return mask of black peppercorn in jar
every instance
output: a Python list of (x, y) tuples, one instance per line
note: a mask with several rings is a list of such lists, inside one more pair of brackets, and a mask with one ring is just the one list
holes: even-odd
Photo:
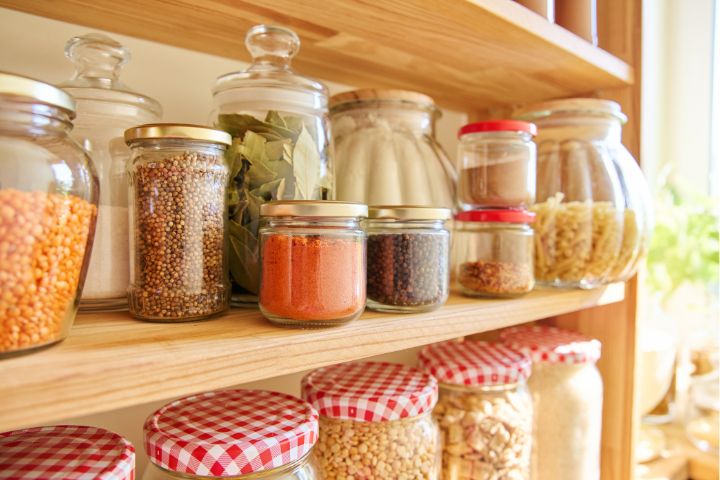
[(229, 282), (225, 241), (226, 219), (226, 190), (228, 171), (223, 155), (232, 138), (227, 133), (205, 127), (175, 124), (147, 124), (125, 131), (125, 139), (132, 150), (130, 177), (131, 266), (129, 296), (130, 313), (138, 319), (167, 322), (197, 320), (225, 311), (229, 305)]
[(409, 312), (433, 310), (446, 302), (449, 289), (449, 231), (444, 227), (451, 214), (450, 209), (412, 206), (377, 206), (370, 208), (367, 224), (368, 241), (367, 248), (367, 307), (378, 311)]

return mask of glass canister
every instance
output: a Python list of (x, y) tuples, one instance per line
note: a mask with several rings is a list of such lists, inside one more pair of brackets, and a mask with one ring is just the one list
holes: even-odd
[(232, 141), (226, 132), (200, 126), (177, 124), (148, 124), (129, 129), (125, 133), (125, 140), (133, 151), (129, 174), (131, 207), (130, 211), (132, 268), (130, 274), (129, 302), (131, 314), (139, 319), (166, 322), (198, 320), (223, 312), (229, 307), (229, 287), (225, 236), (226, 228), (226, 190), (228, 171), (223, 154)]
[(463, 126), (458, 133), (459, 140), (458, 153), (460, 167), (458, 193), (458, 203), (461, 209), (468, 210), (487, 208), (528, 208), (534, 203), (536, 183), (536, 146), (532, 140), (538, 131), (533, 123), (510, 120), (499, 120), (473, 123)]
[(324, 479), (354, 478), (359, 479), (409, 479), (436, 480), (440, 478), (440, 432), (431, 412), (437, 401), (437, 382), (432, 376), (418, 369), (397, 364), (377, 362), (360, 362), (336, 365), (319, 369), (307, 375), (302, 382), (303, 397), (317, 409), (320, 416), (320, 437), (314, 453)]
[(370, 206), (366, 227), (367, 238), (367, 306), (378, 311), (401, 312), (427, 311), (436, 309), (447, 301), (449, 289), (449, 259), (450, 235), (444, 224), (452, 217), (450, 209), (412, 206)]
[(502, 342), (531, 356), (533, 362), (532, 375), (528, 382), (535, 412), (532, 463), (532, 480), (575, 480), (579, 479), (596, 480), (600, 478), (600, 450), (602, 419), (603, 383), (595, 362), (600, 358), (601, 343), (576, 332), (543, 325), (530, 325), (510, 328), (501, 332), (500, 337)]
[(441, 428), (443, 439), (443, 480), (488, 480), (503, 479), (530, 480), (530, 468), (533, 416), (532, 400), (525, 384), (531, 370), (531, 359), (525, 354), (502, 345), (476, 341), (451, 341), (423, 347), (419, 355), (420, 366), (433, 375), (440, 384), (439, 399), (433, 413)]
[(100, 479), (135, 480), (135, 449), (130, 442), (118, 434), (95, 427), (70, 425), (39, 427), (0, 433), (0, 471), (2, 478), (30, 480), (34, 479), (41, 480), (55, 479), (72, 480)]
[(260, 273), (258, 238), (260, 205), (268, 201), (285, 200), (334, 200), (334, 195), (328, 114), (328, 89), (321, 83), (295, 74), (289, 64), (300, 49), (300, 40), (292, 30), (276, 26), (258, 25), (246, 32), (245, 44), (253, 59), (251, 66), (245, 71), (226, 74), (218, 78), (213, 92), (214, 104), (211, 123), (232, 135), (233, 143), (227, 156), (230, 167), (229, 198), (229, 257), (234, 303), (256, 303), (259, 289)]
[(80, 305), (81, 310), (98, 311), (122, 310), (127, 308), (127, 291), (129, 283), (129, 245), (127, 181), (126, 165), (131, 153), (123, 138), (124, 131), (132, 126), (159, 121), (163, 110), (155, 100), (134, 92), (119, 80), (121, 69), (130, 60), (130, 52), (118, 42), (102, 34), (93, 33), (69, 39), (65, 49), (66, 56), (75, 64), (76, 71), (72, 80), (59, 85), (76, 101), (77, 113), (71, 135), (91, 156), (99, 178), (100, 190), (97, 225), (87, 278)]
[(533, 260), (534, 234), (531, 224), (535, 219), (535, 214), (524, 210), (475, 210), (456, 213), (453, 248), (453, 260), (454, 280), (462, 293), (469, 296), (490, 297), (512, 297), (524, 295), (534, 288)]
[(75, 111), (75, 104), (68, 94), (50, 85), (24, 77), (0, 72), (0, 292), (0, 357), (22, 352), (56, 343), (68, 335), (76, 314), (79, 297), (83, 287), (95, 228), (98, 196), (98, 180), (90, 158), (69, 136)]
[(431, 97), (415, 92), (399, 90), (365, 89), (338, 94), (330, 99), (332, 128), (336, 162), (337, 196), (339, 200), (366, 203), (370, 205), (414, 205), (449, 208), (454, 206), (456, 175), (453, 165), (435, 139), (435, 122), (440, 113)]
[(318, 439), (318, 414), (309, 404), (295, 397), (277, 392), (254, 390), (219, 390), (182, 398), (164, 406), (149, 416), (144, 425), (145, 449), (150, 462), (142, 480), (202, 480), (219, 478), (241, 480), (318, 480), (322, 478), (311, 452)]
[(263, 204), (260, 208), (262, 223), (259, 236), (261, 256), (261, 273), (259, 307), (263, 315), (273, 323), (290, 326), (311, 327), (331, 326), (346, 323), (358, 317), (364, 309), (366, 298), (366, 237), (360, 225), (361, 219), (367, 217), (367, 205), (327, 201), (280, 201)]

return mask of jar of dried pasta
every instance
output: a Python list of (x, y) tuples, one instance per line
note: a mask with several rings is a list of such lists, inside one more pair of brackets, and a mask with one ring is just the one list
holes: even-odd
[(329, 480), (340, 479), (401, 479), (438, 480), (440, 473), (440, 433), (431, 413), (437, 401), (437, 383), (432, 376), (418, 369), (397, 364), (374, 362), (361, 362), (331, 366), (317, 370), (304, 377), (302, 384), (303, 395), (320, 413), (320, 438), (314, 453), (320, 465), (322, 477)]
[(531, 362), (528, 355), (502, 345), (476, 341), (451, 341), (427, 346), (419, 354), (420, 366), (436, 377), (440, 385), (439, 401), (434, 410), (434, 415), (441, 428), (443, 439), (443, 480), (491, 480), (500, 479), (529, 480), (530, 476), (530, 461), (532, 437), (532, 402), (526, 386), (526, 380), (530, 373)]
[(601, 346), (599, 341), (575, 332), (542, 325), (509, 328), (501, 332), (500, 339), (509, 346), (523, 351), (532, 356), (533, 372), (528, 382), (533, 400), (535, 414), (532, 462), (532, 480), (575, 480), (579, 479), (596, 480), (600, 478), (600, 451), (603, 391), (602, 379), (595, 363), (600, 358)]

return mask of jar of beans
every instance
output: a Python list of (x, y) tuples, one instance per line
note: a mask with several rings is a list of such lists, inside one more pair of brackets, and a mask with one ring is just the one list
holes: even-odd
[(288, 326), (313, 327), (339, 325), (357, 318), (364, 310), (366, 298), (366, 243), (365, 234), (360, 225), (361, 218), (367, 217), (368, 207), (361, 204), (326, 201), (276, 201), (260, 205), (261, 224), (260, 231), (261, 273), (259, 303), (262, 314), (273, 323)]
[(317, 409), (320, 416), (320, 437), (314, 453), (319, 463), (322, 477), (328, 479), (408, 479), (437, 480), (440, 476), (440, 432), (431, 412), (437, 401), (437, 382), (432, 376), (418, 369), (397, 364), (374, 362), (360, 362), (325, 367), (304, 377), (302, 384), (303, 397)]
[(490, 297), (514, 297), (529, 293), (534, 287), (533, 256), (534, 238), (531, 226), (535, 216), (532, 212), (521, 210), (475, 210), (458, 213), (455, 217), (455, 238), (453, 246), (453, 264), (455, 282), (462, 293), (469, 296)]
[(412, 206), (379, 206), (370, 208), (366, 228), (368, 236), (367, 255), (367, 301), (368, 307), (378, 311), (405, 312), (432, 310), (447, 302), (449, 287), (449, 253), (450, 235), (444, 224), (451, 216), (450, 209)]
[(75, 104), (68, 94), (52, 86), (32, 79), (0, 72), (0, 358), (30, 351), (59, 342), (67, 336), (73, 323), (84, 282), (95, 228), (98, 197), (98, 180), (92, 161), (77, 143), (70, 138), (75, 109)]
[(311, 452), (318, 439), (318, 414), (309, 404), (295, 397), (277, 392), (253, 390), (220, 390), (182, 398), (164, 406), (149, 416), (144, 425), (145, 448), (150, 462), (142, 480), (181, 480), (231, 478), (237, 480), (316, 480), (321, 478), (316, 462)]
[(226, 219), (226, 188), (229, 172), (224, 161), (224, 152), (232, 140), (228, 133), (200, 126), (173, 124), (147, 124), (125, 131), (125, 140), (132, 150), (130, 173), (131, 225), (132, 231), (131, 254), (132, 262), (129, 293), (130, 313), (139, 319), (164, 322), (198, 320), (223, 312), (229, 307), (229, 282), (225, 241)]
[(525, 354), (502, 345), (476, 341), (451, 341), (424, 347), (419, 356), (420, 364), (440, 382), (439, 400), (433, 413), (440, 426), (443, 438), (443, 480), (489, 480), (502, 479), (529, 480), (532, 436), (532, 401), (526, 386), (526, 380), (530, 373), (531, 359)]

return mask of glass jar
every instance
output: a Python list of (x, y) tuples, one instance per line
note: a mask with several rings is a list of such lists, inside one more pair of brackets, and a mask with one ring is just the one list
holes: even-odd
[(72, 38), (66, 43), (65, 53), (76, 67), (75, 77), (59, 86), (73, 97), (77, 106), (77, 115), (71, 135), (91, 156), (99, 178), (100, 192), (97, 224), (87, 278), (79, 309), (90, 311), (109, 311), (126, 309), (130, 264), (129, 256), (128, 197), (126, 165), (131, 153), (123, 138), (124, 131), (132, 126), (159, 121), (163, 110), (154, 99), (133, 92), (119, 80), (120, 71), (130, 58), (129, 50), (105, 35), (94, 33)]
[(311, 452), (318, 439), (318, 413), (305, 402), (292, 396), (276, 392), (253, 390), (220, 390), (182, 398), (166, 405), (149, 416), (144, 425), (145, 446), (150, 462), (142, 480), (205, 480), (221, 478), (232, 480), (318, 480), (322, 478)]
[(454, 279), (463, 295), (485, 297), (514, 297), (526, 294), (534, 288), (533, 259), (534, 232), (530, 225), (536, 217), (533, 213), (522, 210), (477, 210), (458, 213), (455, 217), (455, 230), (453, 246), (453, 261)]
[(459, 175), (458, 202), (461, 209), (468, 210), (487, 208), (528, 208), (535, 202), (536, 164), (536, 147), (532, 140), (537, 131), (535, 125), (527, 122), (507, 120), (478, 122), (466, 125), (460, 129), (458, 152), (460, 171)]
[(718, 371), (714, 370), (703, 375), (696, 375), (691, 378), (689, 392), (688, 410), (685, 422), (685, 431), (689, 439), (699, 450), (717, 455), (720, 451), (720, 394), (719, 390), (720, 378)]
[(526, 386), (526, 379), (530, 375), (531, 361), (527, 355), (502, 345), (476, 341), (451, 341), (423, 347), (419, 355), (420, 365), (440, 382), (439, 399), (433, 413), (441, 428), (443, 441), (443, 480), (483, 480), (506, 479), (530, 480), (530, 459), (531, 457), (533, 414), (532, 400)]
[(327, 201), (283, 201), (263, 204), (260, 208), (262, 223), (259, 238), (261, 255), (260, 310), (267, 319), (276, 324), (289, 326), (312, 327), (330, 326), (346, 323), (358, 317), (364, 309), (366, 298), (366, 237), (360, 226), (360, 219), (366, 217), (368, 210), (366, 205)]
[(96, 221), (98, 190), (97, 176), (90, 158), (69, 136), (75, 111), (74, 101), (66, 93), (48, 84), (12, 74), (0, 73), (0, 291), (0, 357), (28, 351), (61, 341), (68, 335), (77, 311), (78, 300), (83, 287)]
[(512, 327), (501, 332), (500, 337), (502, 342), (531, 356), (533, 363), (532, 374), (528, 382), (535, 412), (531, 479), (536, 480), (596, 480), (600, 478), (600, 444), (601, 440), (603, 388), (602, 379), (595, 363), (600, 357), (601, 343), (576, 332), (543, 325)]
[(433, 311), (447, 301), (449, 288), (449, 251), (450, 235), (444, 224), (451, 216), (450, 209), (408, 206), (379, 206), (370, 208), (366, 227), (367, 235), (367, 306), (378, 311), (401, 312)]
[(337, 196), (338, 200), (366, 203), (370, 205), (413, 205), (452, 208), (454, 203), (456, 174), (452, 164), (435, 139), (435, 122), (440, 114), (431, 97), (419, 93), (399, 90), (366, 89), (348, 92), (333, 96), (330, 101), (332, 129), (336, 162)]
[(289, 64), (300, 48), (300, 40), (292, 30), (276, 26), (258, 25), (246, 32), (245, 45), (253, 59), (251, 66), (245, 71), (226, 74), (218, 78), (213, 92), (214, 106), (210, 123), (232, 135), (233, 147), (228, 150), (227, 160), (230, 167), (229, 200), (228, 204), (229, 214), (230, 267), (234, 304), (257, 303), (260, 278), (259, 252), (258, 248), (259, 206), (265, 202), (279, 200), (334, 200), (334, 195), (328, 114), (328, 89), (321, 83), (295, 74)]
[(148, 124), (125, 131), (125, 139), (133, 151), (129, 174), (131, 207), (130, 211), (132, 264), (129, 293), (130, 313), (138, 319), (166, 322), (198, 320), (223, 312), (229, 308), (229, 288), (225, 237), (226, 225), (226, 191), (228, 169), (224, 161), (224, 153), (231, 140), (227, 133), (205, 127), (179, 124)]
[(379, 479), (397, 478), (435, 480), (440, 479), (440, 431), (430, 412), (437, 401), (437, 383), (434, 378), (418, 369), (396, 364), (376, 362), (357, 362), (326, 367), (308, 374), (302, 381), (303, 397), (317, 409), (320, 416), (320, 437), (314, 452), (324, 479), (346, 478)]

